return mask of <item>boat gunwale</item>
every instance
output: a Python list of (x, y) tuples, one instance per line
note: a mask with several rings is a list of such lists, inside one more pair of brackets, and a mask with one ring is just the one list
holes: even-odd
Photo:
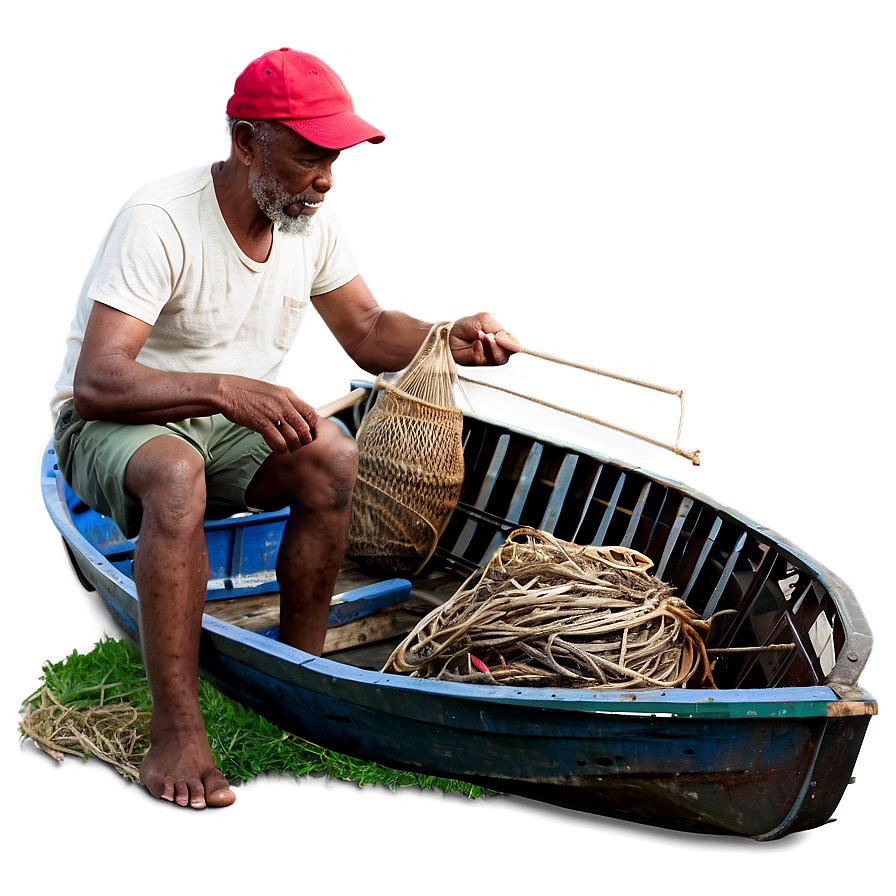
[[(621, 689), (541, 688), (417, 679), (407, 676), (367, 670), (308, 654), (260, 634), (242, 629), (211, 616), (204, 616), (203, 627), (216, 641), (219, 650), (235, 661), (247, 663), (249, 653), (262, 654), (267, 658), (265, 673), (287, 683), (296, 683), (291, 671), (300, 669), (315, 673), (330, 683), (339, 682), (487, 704), (498, 703), (529, 708), (648, 716), (671, 715), (683, 718), (805, 718), (830, 716), (829, 705), (841, 700), (834, 690), (826, 686), (750, 689)], [(850, 701), (877, 706), (872, 695), (860, 688), (862, 699)], [(870, 710), (849, 714), (873, 714)]]

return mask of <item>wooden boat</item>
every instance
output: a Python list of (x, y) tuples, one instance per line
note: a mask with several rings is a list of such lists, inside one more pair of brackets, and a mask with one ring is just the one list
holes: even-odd
[[(287, 512), (244, 514), (206, 524), (211, 571), (200, 652), (201, 668), (223, 691), (301, 737), (340, 751), (395, 767), (471, 782), (566, 807), (672, 828), (774, 839), (826, 823), (844, 794), (876, 701), (856, 683), (873, 645), (870, 629), (851, 591), (835, 575), (780, 536), (692, 489), (597, 454), (469, 413), (464, 423), (465, 478), (461, 500), (428, 566), (414, 578), (378, 581), (346, 561), (331, 608), (331, 627), (324, 658), (313, 657), (276, 641), (277, 591), (273, 565)], [(518, 525), (531, 525), (576, 543), (630, 546), (655, 559), (656, 573), (705, 618), (720, 611), (708, 637), (718, 689), (585, 690), (483, 685), (420, 679), (378, 672), (393, 647), (427, 609), (447, 599)], [(58, 475), (51, 446), (43, 457), (42, 484), (45, 504), (67, 545), (83, 585), (98, 590), (125, 633), (137, 637), (137, 594), (129, 571), (134, 545), (110, 522), (81, 503)], [(355, 430), (361, 414), (357, 409), (341, 413), (342, 421)]]

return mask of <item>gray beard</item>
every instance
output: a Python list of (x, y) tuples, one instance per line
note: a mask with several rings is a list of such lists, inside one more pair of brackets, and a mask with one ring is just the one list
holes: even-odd
[(287, 235), (296, 236), (306, 236), (312, 234), (314, 227), (311, 215), (289, 216), (285, 211), (286, 207), (298, 201), (299, 197), (286, 194), (275, 180), (267, 174), (259, 176), (250, 172), (248, 179), (248, 188), (263, 213), (276, 225), (278, 230)]

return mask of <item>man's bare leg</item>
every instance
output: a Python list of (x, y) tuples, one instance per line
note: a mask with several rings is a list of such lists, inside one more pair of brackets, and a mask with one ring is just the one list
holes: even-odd
[(125, 476), (126, 487), (143, 502), (144, 513), (134, 564), (134, 575), (138, 594), (142, 654), (153, 698), (153, 711), (150, 724), (150, 748), (141, 764), (140, 779), (153, 796), (194, 808), (229, 806), (236, 796), (214, 764), (198, 702), (198, 655), (202, 612), (209, 572), (203, 524), (205, 505), (204, 465), (201, 456), (190, 446), (173, 436), (160, 436), (143, 445), (130, 459)]
[(323, 649), (330, 601), (344, 553), (350, 515), (352, 492), (357, 471), (357, 446), (336, 425), (328, 421), (320, 421), (316, 441), (289, 454), (271, 456), (265, 461), (247, 493), (248, 505), (272, 509), (289, 504), (290, 512), (281, 543), (276, 569), (281, 596), (280, 640), (317, 656)]

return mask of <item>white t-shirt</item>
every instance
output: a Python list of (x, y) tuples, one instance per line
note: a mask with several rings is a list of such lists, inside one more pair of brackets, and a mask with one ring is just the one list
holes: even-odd
[(152, 325), (152, 329), (136, 360), (159, 370), (235, 374), (275, 383), (283, 358), (294, 341), (310, 297), (332, 291), (357, 276), (358, 267), (332, 211), (326, 203), (314, 214), (312, 234), (287, 236), (275, 228), (270, 256), (263, 264), (245, 256), (230, 233), (217, 201), (209, 166), (156, 181), (137, 192), (120, 211), (106, 235), (81, 292), (68, 340), (65, 360), (51, 404), (54, 420), (64, 402), (73, 396), (73, 379), (92, 303), (98, 301)]

